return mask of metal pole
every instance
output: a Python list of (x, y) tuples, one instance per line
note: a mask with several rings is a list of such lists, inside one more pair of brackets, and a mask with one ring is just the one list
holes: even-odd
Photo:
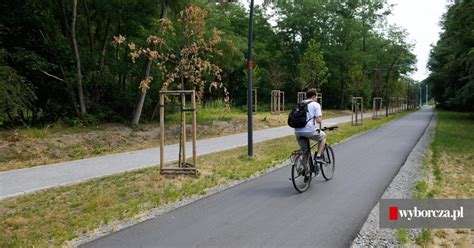
[(408, 108), (408, 104), (409, 100), (408, 101), (409, 97), (409, 87), (410, 89), (409, 85), (409, 81), (407, 79), (407, 84), (406, 95), (406, 99), (405, 103), (406, 101), (406, 106), (404, 107)]
[(425, 85), (426, 89), (426, 94), (425, 92), (426, 96), (426, 100), (425, 105), (428, 105), (428, 85), (427, 84)]
[(419, 105), (421, 108), (422, 102), (422, 89), (423, 88), (419, 87), (419, 92), (420, 90), (419, 95)]
[(248, 87), (247, 85), (248, 91), (247, 95), (248, 101), (247, 100), (248, 109), (248, 156), (253, 157), (253, 125), (252, 102), (252, 70), (253, 66), (252, 53), (253, 28), (253, 18), (254, 0), (250, 0), (250, 13), (249, 22), (248, 45), (248, 56), (247, 60), (248, 76)]

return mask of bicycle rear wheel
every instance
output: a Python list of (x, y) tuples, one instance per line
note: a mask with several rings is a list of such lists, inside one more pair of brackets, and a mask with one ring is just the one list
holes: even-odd
[(310, 171), (310, 167), (309, 163), (308, 154), (304, 153), (300, 153), (296, 154), (291, 157), (292, 167), (291, 177), (293, 184), (294, 188), (300, 193), (302, 193), (306, 191), (309, 187), (312, 179), (312, 172)]
[(332, 179), (334, 174), (335, 168), (335, 158), (334, 153), (332, 147), (327, 144), (326, 144), (323, 156), (323, 158), (325, 162), (324, 164), (322, 163), (321, 162), (320, 167), (322, 174), (323, 178), (327, 181)]

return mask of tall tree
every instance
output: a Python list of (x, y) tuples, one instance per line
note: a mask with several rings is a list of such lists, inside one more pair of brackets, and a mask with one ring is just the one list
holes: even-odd
[(32, 86), (25, 81), (24, 77), (22, 77), (11, 67), (7, 65), (6, 61), (8, 55), (4, 49), (0, 49), (0, 108), (3, 114), (0, 115), (0, 126), (5, 122), (13, 123), (20, 122), (26, 123), (25, 115), (32, 106), (36, 98)]
[(440, 39), (431, 51), (428, 66), (431, 72), (425, 83), (429, 84), (432, 92), (437, 102), (443, 107), (460, 110), (470, 111), (474, 111), (474, 36), (473, 32), (474, 28), (474, 1), (470, 0), (456, 1), (456, 3), (450, 6), (441, 23), (443, 31), (440, 35)]
[(85, 100), (83, 87), (82, 80), (81, 63), (80, 54), (76, 38), (76, 30), (77, 8), (77, 0), (73, 0), (72, 3), (72, 11), (71, 16), (72, 14), (71, 23), (71, 40), (73, 47), (75, 57), (76, 65), (77, 88), (78, 90), (79, 100), (81, 112), (81, 115), (85, 115), (87, 112)]

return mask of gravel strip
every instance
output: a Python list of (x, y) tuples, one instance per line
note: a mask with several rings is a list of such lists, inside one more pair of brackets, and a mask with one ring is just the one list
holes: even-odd
[[(426, 178), (423, 168), (421, 166), (425, 153), (433, 139), (434, 129), (436, 122), (435, 113), (424, 133), (407, 158), (407, 160), (386, 190), (382, 196), (382, 199), (409, 199), (413, 198), (416, 190), (415, 187), (418, 182)], [(351, 247), (392, 247), (399, 246), (397, 238), (397, 229), (379, 228), (379, 203), (377, 203), (370, 213), (366, 221), (354, 240)], [(421, 232), (421, 229), (408, 229), (408, 236), (411, 241)]]

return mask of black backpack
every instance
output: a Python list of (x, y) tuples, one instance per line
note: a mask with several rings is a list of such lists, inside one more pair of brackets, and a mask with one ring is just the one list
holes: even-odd
[(295, 128), (304, 128), (309, 120), (307, 120), (308, 104), (311, 102), (303, 102), (305, 101), (295, 104), (288, 117), (288, 121), (287, 122), (290, 127)]

